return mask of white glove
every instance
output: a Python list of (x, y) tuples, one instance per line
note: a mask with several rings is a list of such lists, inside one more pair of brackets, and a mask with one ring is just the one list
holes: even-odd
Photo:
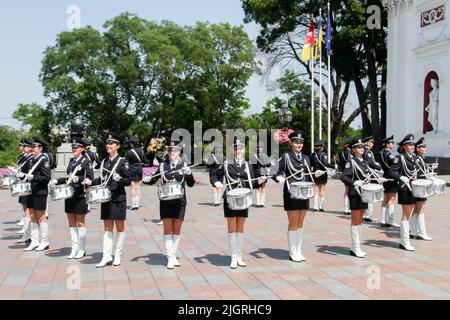
[(375, 171), (379, 176), (383, 176), (384, 175), (384, 171), (381, 169), (379, 170), (375, 170)]
[(86, 178), (82, 183), (83, 185), (90, 186), (92, 185), (92, 181), (88, 178)]
[(118, 173), (114, 173), (113, 176), (113, 180), (117, 182), (121, 181), (122, 179), (122, 178)]
[(336, 164), (335, 163), (334, 167), (337, 172), (338, 169), (338, 165)]
[(27, 174), (26, 176), (26, 180), (31, 181), (32, 181), (32, 180), (34, 176), (33, 174)]
[(16, 175), (18, 172), (15, 168), (11, 167), (6, 167), (13, 173), (11, 174)]
[(79, 181), (79, 177), (77, 176), (73, 176), (69, 179), (68, 183), (72, 183), (70, 182), (77, 183)]
[(219, 182), (215, 182), (214, 185), (215, 187), (219, 189), (223, 189), (224, 187), (222, 183), (218, 181)]
[(152, 179), (151, 176), (146, 176), (143, 178), (143, 182), (146, 183), (150, 183), (151, 179)]
[(381, 178), (378, 178), (378, 180), (380, 183), (384, 183), (388, 181), (389, 180), (383, 177), (379, 177)]
[(316, 178), (317, 178), (325, 174), (325, 172), (321, 170), (316, 170), (314, 174)]
[(159, 166), (160, 165), (159, 161), (155, 158), (153, 160), (153, 166)]
[(21, 172), (17, 172), (16, 177), (21, 179), (22, 178), (23, 178), (27, 175), (25, 173)]
[(266, 176), (262, 176), (260, 177), (259, 177), (257, 181), (260, 185), (267, 181), (267, 177)]
[(191, 168), (187, 167), (183, 167), (182, 170), (185, 175), (191, 175), (192, 173), (192, 172)]
[(360, 180), (358, 180), (354, 182), (354, 187), (358, 187), (359, 188), (364, 185), (364, 182)]
[(438, 163), (433, 163), (431, 167), (432, 167), (433, 170), (437, 169), (439, 165)]
[(58, 181), (57, 179), (54, 179), (50, 181), (50, 185), (53, 186), (57, 185)]
[(400, 179), (403, 183), (407, 185), (408, 183), (409, 185), (409, 179), (405, 176), (401, 176)]
[(279, 183), (283, 183), (284, 184), (286, 180), (285, 177), (281, 176), (277, 176), (279, 177), (276, 177), (276, 179)]

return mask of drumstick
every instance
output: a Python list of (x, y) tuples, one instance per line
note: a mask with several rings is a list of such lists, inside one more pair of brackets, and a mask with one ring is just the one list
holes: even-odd
[[(164, 173), (160, 173), (158, 174), (149, 176), (152, 178), (157, 177), (162, 175)], [(197, 164), (187, 167), (189, 168), (193, 168), (198, 166), (202, 164), (199, 164), (201, 163)], [(181, 174), (180, 172), (182, 172), (182, 169), (179, 170), (171, 173), (179, 172), (178, 173)]]

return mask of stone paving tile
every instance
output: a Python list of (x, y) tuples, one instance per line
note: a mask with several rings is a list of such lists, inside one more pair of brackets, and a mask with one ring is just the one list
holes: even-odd
[[(99, 218), (99, 206), (95, 206), (87, 218), (87, 256), (79, 261), (65, 259), (71, 248), (66, 218), (63, 214), (63, 202), (49, 202), (51, 250), (44, 252), (23, 252), (24, 245), (16, 245), (18, 227), (14, 224), (22, 212), (7, 190), (0, 190), (0, 206), (5, 207), (0, 225), (0, 299), (76, 299), (81, 300), (128, 299), (151, 300), (168, 299), (339, 299), (450, 299), (450, 239), (447, 234), (450, 227), (450, 196), (434, 197), (427, 204), (427, 226), (434, 242), (412, 241), (416, 252), (406, 252), (398, 249), (399, 229), (386, 230), (373, 223), (362, 225), (362, 248), (369, 253), (366, 259), (357, 259), (350, 256), (349, 217), (342, 215), (342, 200), (343, 186), (339, 181), (331, 180), (327, 186), (326, 213), (308, 213), (305, 222), (303, 252), (308, 261), (294, 264), (288, 260), (286, 233), (287, 225), (286, 215), (282, 208), (282, 186), (268, 183), (267, 205), (264, 209), (251, 208), (246, 227), (243, 256), (249, 266), (235, 270), (229, 268), (230, 259), (228, 255), (227, 228), (222, 209), (210, 205), (211, 197), (207, 174), (195, 172), (195, 176), (201, 183), (188, 191), (188, 205), (179, 254), (182, 266), (173, 270), (167, 270), (162, 237), (162, 227), (154, 223), (160, 218), (155, 186), (143, 186), (142, 207), (138, 212), (128, 211), (127, 232), (122, 266), (96, 269), (94, 265), (100, 261), (103, 235), (103, 224)], [(372, 270), (380, 270), (380, 288), (368, 288)], [(375, 216), (379, 218), (381, 204), (375, 204)], [(396, 221), (400, 220), (400, 208), (396, 205)], [(80, 288), (72, 288), (79, 274)]]

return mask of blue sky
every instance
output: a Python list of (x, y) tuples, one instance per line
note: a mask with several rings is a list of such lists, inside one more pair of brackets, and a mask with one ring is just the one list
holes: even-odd
[[(77, 5), (81, 11), (81, 26), (90, 25), (99, 29), (105, 21), (125, 11), (133, 12), (144, 18), (151, 20), (171, 20), (182, 25), (193, 24), (198, 21), (221, 22), (227, 22), (234, 25), (243, 25), (244, 14), (239, 0), (129, 0), (125, 1), (113, 0), (74, 0), (70, 1), (60, 0), (42, 0), (36, 1), (10, 0), (0, 2), (0, 36), (2, 47), (0, 54), (0, 86), (1, 90), (0, 119), (0, 124), (6, 124), (18, 127), (18, 123), (10, 118), (19, 103), (26, 103), (35, 102), (46, 104), (42, 94), (42, 88), (38, 79), (43, 51), (47, 47), (53, 45), (58, 33), (67, 30), (66, 24), (68, 19), (67, 8), (71, 5)], [(274, 95), (269, 93), (263, 80), (256, 76), (250, 81), (246, 96), (250, 99), (253, 111), (260, 110), (265, 101)], [(258, 33), (257, 25), (249, 24), (244, 27), (253, 41)]]

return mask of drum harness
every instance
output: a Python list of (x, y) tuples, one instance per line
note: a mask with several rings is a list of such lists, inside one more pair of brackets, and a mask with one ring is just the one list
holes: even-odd
[[(284, 157), (285, 159), (285, 167), (287, 167), (290, 173), (290, 176), (295, 179), (295, 180), (300, 181), (304, 179), (303, 169), (299, 170), (296, 169), (293, 165), (289, 157), (289, 153), (285, 153)], [(308, 163), (304, 160), (304, 165), (307, 169), (311, 178), (314, 183), (314, 178), (309, 167)], [(290, 186), (289, 179), (286, 179), (286, 181), (287, 187), (289, 192), (291, 192)], [(296, 177), (297, 173), (302, 173), (301, 176), (300, 177)]]
[[(352, 179), (354, 179), (356, 174), (356, 178), (358, 178), (358, 180), (362, 180), (365, 184), (369, 178), (371, 174), (373, 174), (374, 173), (370, 171), (370, 167), (367, 165), (369, 172), (370, 173), (365, 173), (359, 166), (354, 159), (349, 157), (349, 162), (351, 163), (352, 167)], [(355, 187), (355, 189), (361, 197), (361, 194), (359, 188)], [(359, 175), (358, 173), (359, 171)]]
[[(166, 172), (164, 169), (164, 163), (161, 163), (160, 165), (160, 169), (162, 180), (163, 180), (162, 185), (163, 185), (168, 183), (177, 182), (174, 175), (173, 179), (168, 179), (166, 176)], [(184, 188), (184, 184), (185, 178), (184, 173), (181, 182), (183, 193), (185, 192)], [(180, 160), (184, 167), (186, 164), (179, 158), (177, 159)], [(172, 172), (175, 173), (176, 171)]]
[[(406, 163), (405, 157), (402, 153), (400, 156), (401, 163), (402, 165), (402, 169), (406, 176), (409, 180), (416, 180), (417, 178), (417, 174), (419, 170), (416, 169), (412, 170), (409, 169)], [(406, 185), (409, 189), (411, 192), (412, 190), (410, 183), (406, 184), (403, 185)], [(419, 168), (421, 167), (418, 164)]]
[[(28, 173), (28, 174), (32, 174), (37, 168), (38, 166), (42, 161), (44, 157), (41, 157), (38, 162), (34, 165)], [(27, 180), (26, 178), (25, 180)]]
[[(270, 175), (270, 171), (271, 165), (268, 167), (267, 167), (267, 164), (271, 163), (270, 162), (265, 164), (262, 162), (258, 156), (258, 154), (255, 154), (254, 156), (259, 164), (266, 170), (270, 170), (269, 171), (265, 171), (265, 173), (269, 173), (266, 175)], [(270, 169), (266, 169), (268, 168), (269, 168)]]
[[(229, 188), (231, 192), (231, 189), (232, 191), (231, 185), (235, 184), (239, 184), (237, 188), (243, 188), (242, 181), (239, 177), (239, 179), (234, 179), (229, 175), (228, 166), (228, 162), (229, 161), (225, 160), (223, 166), (224, 164), (225, 177), (227, 181), (227, 188)], [(252, 185), (250, 173), (248, 163), (245, 161), (244, 160), (245, 165), (245, 169), (247, 176), (248, 181), (250, 189), (253, 190), (253, 185)]]
[(331, 173), (333, 173), (329, 167), (325, 166), (321, 160), (321, 158), (315, 151), (314, 153), (312, 153), (316, 156), (315, 157), (319, 163), (325, 170), (327, 173), (328, 174), (331, 176), (334, 175)]
[(103, 169), (104, 171), (104, 166), (105, 158), (102, 162), (100, 167), (101, 177), (102, 186), (106, 186), (109, 182), (111, 178), (117, 169), (117, 168), (120, 163), (122, 159), (120, 156), (117, 162), (111, 171), (109, 171), (109, 175), (107, 179), (104, 182)]

